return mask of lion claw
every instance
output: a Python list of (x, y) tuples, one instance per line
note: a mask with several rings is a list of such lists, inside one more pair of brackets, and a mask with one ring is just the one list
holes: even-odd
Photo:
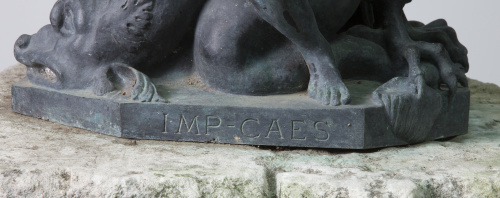
[(121, 64), (113, 64), (112, 66), (105, 68), (103, 72), (99, 72), (100, 74), (95, 81), (93, 92), (99, 96), (105, 96), (109, 98), (118, 98), (142, 102), (167, 102), (159, 95), (156, 87), (149, 77), (143, 73), (129, 66)]
[(132, 99), (137, 101), (144, 102), (167, 102), (161, 97), (160, 97), (157, 91), (156, 87), (152, 82), (149, 77), (148, 77), (144, 74), (135, 70), (134, 69), (136, 77), (135, 85), (133, 86), (132, 95)]

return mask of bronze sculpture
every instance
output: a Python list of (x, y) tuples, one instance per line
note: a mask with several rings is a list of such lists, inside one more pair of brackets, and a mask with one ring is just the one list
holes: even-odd
[[(468, 86), (465, 74), (469, 68), (466, 48), (459, 43), (455, 31), (442, 20), (437, 20), (427, 25), (407, 21), (402, 9), (409, 0), (283, 0), (277, 1), (243, 0), (175, 1), (163, 0), (122, 0), (100, 1), (58, 0), (51, 13), (51, 23), (32, 36), (24, 35), (19, 38), (15, 47), (16, 58), (28, 67), (28, 76), (30, 83), (57, 90), (91, 90), (95, 95), (114, 100), (132, 100), (144, 102), (165, 102), (171, 99), (161, 92), (158, 86), (182, 77), (199, 79), (205, 88), (227, 93), (242, 95), (277, 95), (295, 93), (307, 89), (307, 95), (321, 104), (329, 106), (348, 105), (352, 99), (351, 94), (342, 79), (368, 80), (386, 83), (374, 91), (373, 100), (384, 109), (392, 133), (407, 144), (438, 138), (430, 135), (438, 120), (444, 118), (453, 120), (455, 110), (446, 110), (457, 105), (461, 107), (461, 112), (467, 111), (463, 104), (469, 102), (464, 95), (456, 105), (455, 97), (459, 85)], [(247, 138), (268, 136), (274, 131), (283, 139), (278, 119), (270, 119), (267, 132), (251, 135)], [(188, 133), (195, 125), (195, 118), (190, 122), (179, 112), (178, 133), (185, 124)], [(244, 136), (244, 124), (252, 122), (259, 123), (259, 119), (247, 118), (240, 123), (240, 133)], [(333, 122), (316, 121), (310, 126), (318, 132), (323, 130), (319, 125)], [(204, 126), (208, 135), (210, 116), (207, 112)], [(350, 147), (346, 146), (323, 146), (310, 142), (304, 146), (337, 147)], [(297, 129), (292, 121), (291, 134)], [(467, 115), (459, 115), (457, 120), (463, 120)], [(165, 133), (168, 118), (165, 114)], [(309, 135), (317, 140), (322, 137)], [(222, 119), (214, 119), (221, 125)], [(139, 134), (132, 138), (143, 138)], [(151, 139), (173, 139), (155, 137)], [(214, 141), (209, 138), (200, 141)], [(265, 145), (275, 145), (266, 141)]]

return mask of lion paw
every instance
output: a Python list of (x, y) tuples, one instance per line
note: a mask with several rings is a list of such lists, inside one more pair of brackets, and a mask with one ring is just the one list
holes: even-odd
[(338, 78), (334, 80), (333, 79), (327, 80), (316, 75), (311, 78), (308, 88), (308, 93), (309, 97), (316, 100), (325, 105), (336, 106), (342, 105), (346, 105), (350, 103), (351, 98), (348, 90), (344, 83)]
[(133, 86), (132, 95), (131, 95), (133, 100), (135, 100), (143, 102), (166, 102), (158, 93), (156, 87), (152, 82), (149, 77), (148, 77), (144, 74), (135, 70), (136, 72), (135, 85)]
[(167, 102), (159, 95), (156, 87), (149, 77), (143, 73), (131, 67), (121, 64), (115, 64), (106, 68), (104, 72), (100, 72), (94, 83), (93, 90), (96, 95), (103, 96), (114, 99), (116, 98), (136, 101), (145, 102)]
[(439, 80), (447, 86), (449, 90), (449, 95), (451, 99), (455, 94), (459, 84), (467, 88), (468, 84), (467, 79), (465, 75), (466, 70), (462, 64), (454, 62), (443, 45), (438, 43), (430, 43), (421, 41), (417, 41), (412, 44), (401, 48), (403, 49), (399, 51), (404, 53), (401, 55), (405, 58), (409, 65), (410, 72), (410, 76), (413, 75), (412, 72), (418, 72), (420, 71), (415, 69), (420, 67), (421, 55), (425, 56), (429, 58), (431, 62), (434, 62), (437, 66), (439, 74)]

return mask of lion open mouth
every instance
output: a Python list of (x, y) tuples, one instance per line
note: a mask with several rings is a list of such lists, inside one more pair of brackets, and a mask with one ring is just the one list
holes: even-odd
[(28, 72), (30, 73), (34, 76), (33, 77), (52, 83), (56, 83), (58, 80), (58, 75), (50, 68), (42, 64), (34, 64), (30, 66), (29, 65), (27, 73)]

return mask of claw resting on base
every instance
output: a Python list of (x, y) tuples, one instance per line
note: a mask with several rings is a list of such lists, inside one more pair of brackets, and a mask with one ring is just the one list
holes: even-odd
[(121, 64), (114, 64), (104, 70), (106, 72), (100, 72), (100, 75), (97, 77), (93, 86), (93, 90), (96, 95), (103, 96), (110, 98), (116, 98), (136, 101), (145, 102), (168, 102), (159, 95), (156, 87), (147, 75), (129, 66)]

